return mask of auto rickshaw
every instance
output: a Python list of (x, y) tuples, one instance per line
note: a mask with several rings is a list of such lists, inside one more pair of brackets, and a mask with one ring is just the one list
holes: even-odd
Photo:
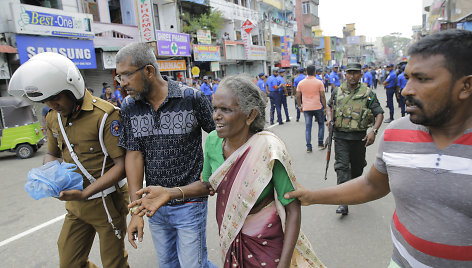
[(31, 157), (45, 142), (45, 140), (40, 123), (39, 122), (33, 108), (33, 104), (24, 98), (16, 97), (0, 97), (0, 151), (6, 151), (15, 152), (19, 158), (24, 159)]

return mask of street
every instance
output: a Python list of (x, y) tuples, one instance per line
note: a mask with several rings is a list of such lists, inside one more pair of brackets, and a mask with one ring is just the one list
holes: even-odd
[[(29, 196), (24, 189), (28, 171), (32, 168), (40, 166), (46, 151), (46, 145), (30, 159), (20, 160), (12, 153), (0, 153), (0, 208), (3, 216), (0, 220), (1, 231), (0, 236), (0, 257), (2, 261), (1, 267), (58, 267), (57, 239), (59, 235), (65, 211), (63, 202), (53, 198), (47, 198), (36, 201)], [(393, 246), (390, 237), (390, 223), (394, 208), (394, 202), (390, 193), (386, 198), (366, 204), (351, 206), (349, 216), (341, 216), (335, 213), (336, 205), (318, 205), (302, 208), (302, 229), (311, 242), (318, 256), (327, 267), (357, 267), (372, 268), (385, 267), (389, 264)], [(334, 147), (326, 182), (323, 178), (325, 169), (325, 151), (314, 149), (313, 153), (306, 153), (305, 138), (305, 127), (303, 113), (299, 122), (295, 122), (294, 98), (288, 97), (291, 122), (280, 125), (269, 126), (269, 130), (272, 131), (284, 141), (292, 158), (292, 163), (299, 182), (309, 189), (322, 188), (336, 185), (336, 175), (333, 168), (334, 158)], [(157, 261), (147, 224), (146, 225), (144, 240), (136, 251), (124, 238), (129, 257), (130, 267), (157, 267)], [(210, 198), (207, 228), (207, 240), (209, 259), (220, 267), (221, 265), (217, 226), (215, 218), (215, 198)], [(367, 166), (363, 173), (368, 171), (374, 161), (379, 139), (367, 149)], [(90, 254), (90, 260), (101, 267), (97, 236)], [(375, 90), (386, 115), (389, 109), (385, 107), (385, 90), (380, 86)], [(313, 124), (312, 143), (316, 149), (317, 124)], [(395, 101), (395, 118), (399, 118), (399, 109)], [(382, 124), (378, 137), (382, 134), (386, 124)], [(269, 121), (269, 113), (267, 109), (266, 120)]]

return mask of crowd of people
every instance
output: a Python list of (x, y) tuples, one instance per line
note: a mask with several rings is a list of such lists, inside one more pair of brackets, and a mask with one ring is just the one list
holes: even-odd
[[(84, 190), (62, 191), (57, 198), (66, 202), (67, 212), (58, 243), (60, 267), (97, 267), (87, 259), (95, 234), (99, 234), (102, 265), (106, 267), (128, 267), (124, 237), (134, 246), (145, 237), (143, 231), (146, 216), (160, 267), (217, 267), (207, 258), (206, 233), (208, 198), (216, 194), (216, 220), (218, 227), (223, 267), (324, 267), (301, 229), (301, 205), (337, 204), (336, 213), (348, 215), (348, 205), (374, 201), (392, 192), (396, 207), (391, 228), (394, 251), (388, 268), (409, 267), (468, 267), (472, 265), (472, 233), (469, 228), (472, 218), (471, 178), (472, 140), (472, 32), (460, 30), (448, 30), (425, 37), (409, 48), (410, 59), (398, 77), (390, 64), (386, 73), (366, 74), (370, 67), (350, 62), (340, 73), (336, 65), (329, 74), (310, 66), (299, 70), (295, 87), (297, 108), (305, 117), (307, 153), (312, 151), (311, 132), (313, 116), (319, 122), (318, 148), (324, 149), (324, 129), (325, 121), (335, 141), (335, 169), (339, 186), (322, 189), (307, 189), (296, 182), (291, 158), (283, 141), (273, 133), (266, 130), (266, 104), (270, 99), (270, 124), (274, 123), (274, 112), (277, 111), (277, 122), (283, 125), (281, 107), (285, 107), (286, 121), (290, 121), (286, 107), (287, 89), (283, 69), (274, 69), (271, 75), (259, 74), (257, 83), (245, 75), (226, 76), (216, 88), (206, 76), (198, 90), (161, 75), (152, 48), (142, 43), (129, 44), (116, 54), (116, 80), (128, 96), (121, 100), (121, 110), (116, 108), (120, 102), (106, 84), (101, 98), (96, 98), (85, 89), (84, 79), (74, 64), (64, 56), (49, 52), (38, 54), (25, 63), (13, 74), (9, 87), (10, 94), (24, 95), (32, 101), (46, 103), (51, 110), (47, 115), (48, 148), (44, 163), (58, 159), (77, 164), (79, 173), (84, 176)], [(390, 123), (382, 135), (377, 137), (383, 118), (383, 110), (374, 91), (377, 77), (385, 86), (391, 119), (393, 115), (393, 96), (400, 93), (408, 115)], [(375, 162), (365, 175), (365, 148), (376, 141), (380, 142)], [(38, 68), (49, 71), (48, 75), (39, 77), (27, 75)], [(44, 87), (43, 79), (57, 80), (56, 86)], [(202, 149), (202, 130), (209, 134)], [(330, 87), (332, 92), (328, 101), (325, 94)], [(125, 224), (129, 208), (131, 222)]]

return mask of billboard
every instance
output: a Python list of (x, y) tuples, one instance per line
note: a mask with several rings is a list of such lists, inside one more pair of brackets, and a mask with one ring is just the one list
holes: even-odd
[(92, 40), (74, 39), (55, 37), (34, 36), (24, 35), (16, 35), (17, 47), (21, 65), (22, 64), (35, 55), (44, 52), (54, 52), (67, 57), (76, 64), (79, 69), (97, 69), (94, 45)]
[(61, 10), (22, 4), (12, 3), (11, 8), (13, 20), (12, 24), (13, 24), (16, 33), (23, 34), (43, 35), (91, 39), (95, 36), (92, 30), (92, 23), (93, 19), (91, 14), (89, 14), (66, 12)]

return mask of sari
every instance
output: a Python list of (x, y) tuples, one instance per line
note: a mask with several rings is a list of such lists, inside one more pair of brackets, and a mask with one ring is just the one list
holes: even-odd
[[(291, 165), (291, 161), (284, 144), (278, 137), (266, 130), (253, 135), (248, 141), (234, 152), (209, 178), (210, 183), (217, 193), (216, 216), (219, 229), (220, 245), (224, 267), (277, 267), (282, 250), (285, 224), (285, 209), (277, 198), (277, 193), (274, 188), (274, 200), (255, 214), (249, 214), (263, 190), (272, 179), (272, 170), (275, 160), (280, 161), (286, 170), (292, 184), (295, 189), (295, 176)], [(304, 234), (300, 231), (291, 262), (291, 267), (325, 267), (315, 254), (310, 243)]]

